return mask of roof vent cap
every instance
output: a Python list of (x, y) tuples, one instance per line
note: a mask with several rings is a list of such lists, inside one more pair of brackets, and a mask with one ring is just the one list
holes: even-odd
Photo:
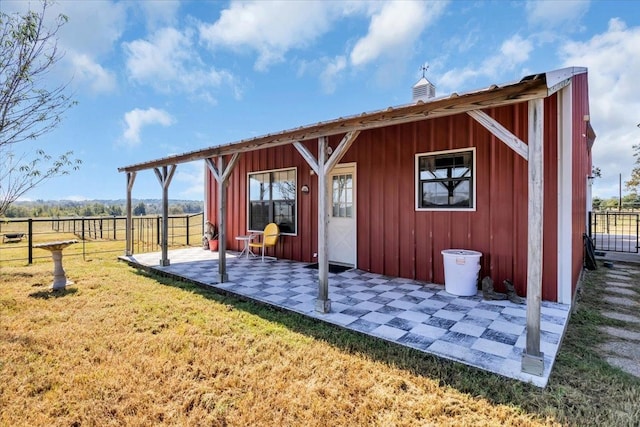
[(422, 66), (422, 76), (420, 80), (413, 86), (412, 93), (412, 98), (413, 102), (421, 101), (425, 101), (431, 98), (435, 98), (435, 87), (430, 81), (426, 79), (425, 74), (429, 66)]

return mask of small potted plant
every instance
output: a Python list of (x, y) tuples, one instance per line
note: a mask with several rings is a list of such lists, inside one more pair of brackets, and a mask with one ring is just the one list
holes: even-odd
[(210, 251), (218, 251), (218, 228), (216, 224), (207, 221), (205, 225), (206, 225), (205, 237), (208, 241)]

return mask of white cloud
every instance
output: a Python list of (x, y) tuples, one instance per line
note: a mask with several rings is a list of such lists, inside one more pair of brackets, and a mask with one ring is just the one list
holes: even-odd
[(178, 198), (202, 200), (204, 197), (205, 167), (204, 162), (191, 162), (179, 165), (174, 176), (174, 182), (178, 182), (181, 183), (180, 187), (181, 189), (177, 195)]
[(620, 19), (611, 19), (606, 32), (596, 35), (584, 42), (568, 42), (563, 45), (560, 52), (565, 66), (585, 66), (589, 68), (590, 109), (592, 123), (597, 135), (593, 151), (595, 165), (601, 168), (603, 178), (595, 180), (594, 196), (610, 197), (617, 194), (619, 174), (621, 172), (623, 181), (628, 179), (634, 163), (632, 146), (640, 141), (640, 131), (636, 126), (640, 121), (640, 99), (637, 94), (640, 93), (640, 81), (637, 70), (640, 70), (640, 27), (627, 28), (626, 24)]
[(160, 91), (168, 93), (176, 91), (194, 94), (210, 102), (214, 102), (213, 97), (206, 89), (216, 88), (225, 83), (233, 87), (235, 91), (240, 91), (235, 87), (235, 81), (232, 75), (226, 71), (219, 71), (212, 67), (207, 67), (203, 62), (193, 44), (191, 31), (181, 32), (173, 28), (164, 28), (152, 34), (149, 40), (136, 40), (123, 44), (127, 59), (126, 65), (130, 78), (138, 83), (147, 84)]
[[(63, 55), (60, 67), (54, 71), (61, 74), (63, 79), (73, 79), (73, 85), (77, 87), (87, 85), (92, 92), (107, 92), (116, 88), (116, 80), (113, 72), (105, 68), (100, 62), (113, 52), (115, 44), (123, 34), (127, 21), (126, 17), (127, 8), (126, 3), (98, 0), (90, 2), (74, 1), (50, 2), (45, 17), (45, 24), (49, 30), (54, 30), (60, 13), (67, 16), (68, 20), (60, 29), (58, 33), (58, 53)], [(31, 7), (35, 10), (40, 10), (40, 4), (22, 1), (7, 2), (12, 11), (23, 13)]]
[(438, 80), (439, 89), (443, 89), (445, 93), (451, 91), (459, 91), (465, 88), (469, 82), (479, 78), (488, 78), (493, 81), (497, 80), (504, 74), (514, 69), (527, 61), (533, 49), (533, 45), (530, 40), (524, 39), (519, 35), (515, 35), (503, 42), (498, 53), (485, 59), (479, 66), (472, 64), (462, 69), (453, 69), (446, 72)]
[(307, 49), (320, 38), (331, 32), (336, 25), (348, 25), (346, 19), (354, 23), (364, 18), (370, 20), (367, 33), (357, 40), (344, 40), (345, 46), (338, 46), (338, 50), (344, 49), (348, 55), (321, 52), (316, 59), (297, 59), (299, 76), (306, 73), (307, 64), (316, 64), (324, 68), (317, 75), (325, 92), (333, 92), (340, 77), (351, 66), (359, 67), (381, 60), (376, 66), (376, 75), (379, 81), (386, 81), (389, 75), (398, 75), (398, 63), (407, 63), (406, 59), (412, 55), (424, 29), (441, 16), (449, 1), (428, 2), (395, 0), (391, 1), (348, 1), (344, 2), (326, 1), (233, 1), (216, 22), (199, 26), (200, 38), (212, 49), (231, 49), (242, 52), (257, 53), (254, 69), (264, 71), (274, 64), (285, 61), (287, 53), (296, 49)]
[(170, 25), (175, 24), (177, 17), (177, 13), (180, 7), (180, 2), (176, 0), (147, 0), (135, 2), (135, 5), (141, 8), (145, 16), (147, 27), (151, 29), (155, 29), (165, 25)]
[(172, 125), (175, 121), (173, 117), (168, 113), (166, 111), (153, 108), (149, 108), (145, 110), (135, 109), (126, 113), (124, 119), (126, 126), (123, 137), (130, 145), (136, 145), (140, 143), (140, 134), (143, 127), (150, 125), (158, 124), (166, 127)]
[(109, 57), (113, 53), (114, 47), (124, 32), (127, 20), (127, 8), (125, 4), (108, 1), (94, 1), (90, 2), (62, 2), (52, 3), (49, 20), (61, 13), (68, 16), (69, 20), (60, 31), (60, 49), (66, 52), (62, 62), (69, 69), (65, 72), (73, 81), (74, 87), (87, 87), (92, 93), (107, 93), (116, 89), (117, 81), (114, 72), (106, 68), (101, 62)]
[(547, 28), (555, 28), (561, 26), (573, 25), (578, 22), (582, 16), (586, 13), (590, 5), (590, 0), (579, 0), (547, 1), (536, 0), (534, 1), (528, 1), (526, 5), (526, 11), (528, 15), (528, 20), (530, 24), (540, 26)]
[(248, 2), (232, 2), (229, 8), (222, 11), (220, 18), (216, 23), (200, 25), (200, 36), (212, 50), (221, 47), (236, 49), (247, 48), (258, 52), (258, 57), (254, 65), (257, 70), (265, 71), (272, 64), (283, 61), (285, 55), (290, 49), (304, 47), (320, 35), (328, 31), (333, 13), (339, 8), (344, 11), (344, 6), (336, 2), (312, 1), (252, 1)]
[(333, 93), (336, 88), (336, 80), (339, 79), (340, 75), (345, 69), (347, 65), (347, 61), (345, 56), (338, 56), (331, 60), (330, 60), (321, 73), (320, 78), (323, 88), (326, 93)]
[(372, 16), (367, 35), (357, 41), (350, 55), (350, 60), (353, 65), (358, 66), (365, 65), (381, 57), (395, 57), (410, 50), (425, 28), (442, 14), (447, 2), (391, 1), (383, 4), (382, 8)]
[(519, 64), (527, 61), (533, 48), (532, 44), (529, 40), (523, 39), (518, 34), (503, 43), (500, 50), (501, 52), (501, 63)]
[(110, 92), (116, 88), (116, 79), (113, 73), (92, 60), (91, 58), (84, 54), (80, 54), (73, 52), (67, 55), (67, 60), (71, 62), (74, 70), (74, 84), (88, 84), (91, 91), (95, 93), (99, 93)]
[[(68, 17), (68, 22), (64, 24), (58, 34), (60, 43), (63, 47), (73, 49), (79, 52), (87, 53), (91, 52), (96, 55), (100, 55), (110, 51), (117, 40), (121, 37), (126, 25), (126, 14), (127, 8), (126, 3), (100, 0), (92, 1), (67, 1), (49, 2), (44, 22), (48, 29), (53, 29), (59, 15), (62, 14)], [(16, 12), (23, 13), (29, 9), (41, 11), (40, 2), (14, 1), (2, 0), (2, 8), (7, 12)]]
[(60, 13), (65, 14), (69, 19), (60, 33), (60, 41), (63, 46), (96, 58), (109, 53), (113, 51), (115, 44), (121, 37), (126, 27), (127, 21), (127, 3), (106, 1), (92, 1), (88, 2), (70, 1), (53, 3), (50, 18)]

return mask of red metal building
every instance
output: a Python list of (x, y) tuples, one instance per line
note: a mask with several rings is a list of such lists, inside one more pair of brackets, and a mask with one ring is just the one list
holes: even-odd
[[(444, 284), (443, 249), (457, 248), (481, 251), (481, 277), (490, 276), (499, 290), (504, 279), (511, 279), (520, 295), (527, 294), (530, 214), (529, 207), (530, 173), (527, 158), (527, 146), (532, 130), (531, 102), (541, 101), (541, 117), (536, 119), (542, 132), (542, 299), (570, 304), (583, 267), (583, 234), (586, 229), (591, 151), (594, 136), (590, 126), (587, 72), (585, 68), (570, 68), (526, 77), (519, 82), (462, 94), (424, 100), (413, 104), (327, 122), (223, 146), (217, 151), (229, 164), (232, 155), (239, 153), (229, 174), (226, 203), (226, 247), (242, 250), (235, 236), (261, 230), (266, 222), (278, 222), (283, 234), (272, 253), (275, 257), (317, 263), (319, 227), (318, 212), (318, 175), (296, 145), (303, 146), (313, 159), (318, 159), (318, 138), (326, 138), (330, 160), (348, 132), (359, 132), (327, 177), (328, 193), (327, 250), (329, 261), (352, 265), (366, 271)], [(218, 184), (210, 172), (206, 179), (206, 211), (211, 222), (219, 221)]]
[[(421, 98), (410, 104), (333, 120), (120, 168), (127, 176), (127, 219), (132, 224), (131, 191), (138, 171), (153, 169), (163, 187), (162, 265), (168, 265), (168, 189), (178, 164), (203, 159), (207, 167), (205, 203), (207, 219), (219, 225), (218, 281), (226, 282), (226, 248), (242, 250), (235, 237), (262, 230), (268, 222), (278, 223), (282, 235), (272, 254), (280, 258), (318, 263), (318, 296), (314, 307), (321, 313), (332, 311), (328, 291), (328, 267), (329, 261), (351, 265), (370, 272), (440, 283), (445, 282), (442, 250), (456, 248), (482, 252), (480, 276), (490, 276), (499, 287), (504, 279), (512, 279), (519, 294), (526, 295), (527, 342), (521, 365), (524, 372), (542, 375), (544, 361), (540, 349), (541, 300), (571, 304), (583, 270), (583, 242), (590, 202), (591, 149), (595, 136), (590, 124), (587, 69), (572, 67), (524, 77), (519, 81), (437, 98)], [(132, 230), (128, 224), (126, 255), (133, 254)], [(432, 93), (429, 87), (419, 87), (417, 92)]]

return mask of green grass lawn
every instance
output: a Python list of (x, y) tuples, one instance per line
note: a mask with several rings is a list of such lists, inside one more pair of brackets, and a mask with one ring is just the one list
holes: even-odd
[(223, 296), (190, 285), (141, 273), (107, 255), (87, 261), (77, 257), (64, 259), (65, 270), (75, 284), (62, 292), (50, 292), (52, 264), (44, 260), (29, 266), (0, 267), (0, 426), (39, 425), (217, 425), (312, 426), (403, 425), (452, 426), (539, 425), (614, 426), (639, 425), (640, 381), (606, 364), (593, 349), (599, 338), (596, 324), (610, 322), (598, 315), (598, 293), (603, 281), (603, 270), (590, 272), (546, 390), (331, 326), (300, 315), (286, 313)]

